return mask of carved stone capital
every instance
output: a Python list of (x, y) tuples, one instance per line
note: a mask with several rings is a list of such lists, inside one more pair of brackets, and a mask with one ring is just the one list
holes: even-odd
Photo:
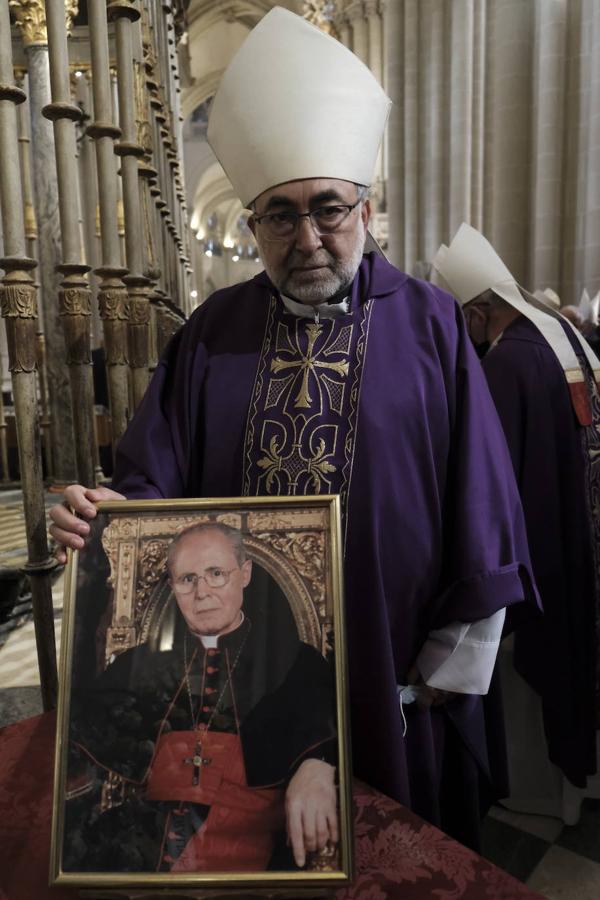
[(100, 315), (103, 320), (112, 320), (127, 321), (128, 316), (127, 309), (128, 296), (125, 288), (117, 288), (113, 287), (108, 289), (101, 289), (98, 296)]
[(2, 316), (6, 318), (36, 319), (37, 315), (36, 289), (33, 283), (19, 283), (15, 284), (5, 284), (0, 287), (0, 300)]
[(335, 22), (336, 11), (336, 3), (331, 0), (304, 0), (303, 5), (302, 14), (305, 19), (326, 33), (336, 38), (339, 37)]
[(368, 18), (375, 17), (380, 17), (382, 13), (382, 8), (380, 0), (364, 0), (364, 6), (365, 14)]
[(59, 291), (60, 313), (63, 316), (91, 316), (90, 291), (87, 287), (73, 287), (64, 289)]
[(128, 309), (128, 321), (130, 325), (148, 325), (150, 318), (150, 306), (147, 294), (147, 289), (143, 288), (143, 295), (133, 296), (130, 292), (127, 305)]
[(12, 272), (8, 277), (15, 279), (13, 283), (0, 284), (0, 309), (5, 320), (9, 362), (9, 368), (12, 373), (35, 372), (37, 360), (37, 313), (36, 288), (27, 273)]
[[(9, 6), (14, 15), (16, 24), (22, 35), (23, 43), (25, 47), (48, 44), (45, 7), (44, 0), (9, 0)], [(78, 10), (78, 0), (64, 0), (67, 32), (71, 31), (73, 22)]]
[(148, 297), (149, 291), (149, 285), (132, 285), (128, 287), (129, 296), (128, 301), (127, 350), (129, 363), (132, 369), (144, 369), (148, 367), (149, 343), (150, 304)]

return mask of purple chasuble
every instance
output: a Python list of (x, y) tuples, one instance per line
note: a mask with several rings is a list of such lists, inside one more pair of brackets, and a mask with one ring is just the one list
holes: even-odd
[[(408, 730), (405, 738), (397, 694), (430, 631), (454, 621), (473, 621), (525, 600), (536, 609), (522, 512), (505, 440), (456, 301), (437, 288), (403, 274), (375, 254), (364, 257), (352, 287), (349, 313), (317, 324), (288, 314), (266, 274), (212, 295), (172, 340), (118, 449), (114, 487), (130, 498), (238, 496), (244, 494), (341, 492), (344, 510), (344, 557), (354, 770), (356, 775), (466, 841), (476, 840), (451, 819), (466, 813), (465, 790), (477, 805), (478, 787), (493, 781), (496, 760), (501, 763), (502, 730), (492, 746), (487, 739), (497, 723), (480, 697), (462, 695), (432, 712), (405, 706)], [(463, 799), (454, 804), (453, 790)]]
[[(597, 626), (600, 537), (600, 402), (596, 385), (588, 372), (588, 389), (592, 403), (593, 425), (581, 427), (574, 414), (564, 373), (547, 341), (530, 321), (521, 315), (508, 326), (497, 346), (484, 357), (483, 368), (508, 441), (525, 514), (533, 569), (545, 613), (540, 621), (524, 624), (515, 631), (514, 666), (540, 696), (542, 702), (549, 757), (577, 787), (585, 787), (586, 776), (596, 771)], [(580, 345), (566, 329), (576, 353), (582, 357)]]

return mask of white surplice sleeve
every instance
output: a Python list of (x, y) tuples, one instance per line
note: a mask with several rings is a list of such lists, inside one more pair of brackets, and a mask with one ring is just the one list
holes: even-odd
[(454, 622), (442, 628), (430, 632), (417, 658), (417, 667), (424, 682), (431, 687), (454, 692), (483, 695), (488, 691), (500, 641), (505, 617), (504, 607), (487, 618), (470, 623)]

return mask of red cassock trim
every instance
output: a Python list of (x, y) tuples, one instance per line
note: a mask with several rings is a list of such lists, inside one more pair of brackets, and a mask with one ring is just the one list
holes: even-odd
[[(265, 871), (272, 853), (276, 833), (282, 829), (285, 821), (283, 788), (252, 788), (247, 785), (241, 742), (238, 735), (230, 734), (175, 731), (161, 736), (144, 796), (149, 800), (188, 801), (210, 806), (208, 817), (200, 830), (196, 832), (172, 866), (171, 871)], [(193, 765), (185, 760), (193, 759), (198, 738), (202, 746), (202, 759), (211, 761), (202, 763), (198, 785), (193, 785)]]
[(583, 381), (579, 382), (572, 382), (568, 384), (571, 397), (572, 404), (578, 420), (582, 426), (587, 426), (592, 424), (592, 412), (591, 403), (586, 383)]

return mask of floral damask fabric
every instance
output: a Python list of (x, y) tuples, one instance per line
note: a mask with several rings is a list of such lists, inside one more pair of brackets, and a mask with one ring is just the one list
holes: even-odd
[(356, 860), (357, 876), (353, 887), (336, 892), (336, 900), (419, 900), (426, 897), (441, 900), (472, 900), (521, 898), (532, 900), (541, 896), (444, 834), (389, 798), (355, 780), (354, 787)]
[[(353, 887), (337, 891), (335, 900), (456, 900), (541, 900), (539, 895), (390, 799), (359, 782), (354, 783), (357, 876)], [(79, 893), (75, 888), (47, 887), (49, 863), (55, 723), (55, 714), (48, 713), (0, 730), (0, 900), (75, 900)]]

